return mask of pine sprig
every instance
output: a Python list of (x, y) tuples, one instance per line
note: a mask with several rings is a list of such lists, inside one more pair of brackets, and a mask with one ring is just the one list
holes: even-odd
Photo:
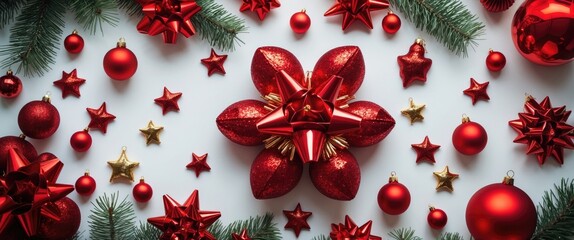
[(116, 27), (119, 20), (118, 16), (116, 3), (112, 0), (71, 0), (70, 9), (75, 13), (75, 17), (79, 24), (83, 25), (84, 30), (88, 31), (92, 34), (96, 33), (98, 28), (103, 35), (103, 23), (106, 23), (112, 26)]
[(131, 16), (138, 15), (142, 15), (141, 6), (136, 0), (115, 0), (116, 3), (119, 9), (121, 9), (125, 10), (128, 15)]
[(140, 222), (138, 228), (136, 228), (134, 236), (135, 236), (135, 239), (142, 240), (156, 240), (160, 238), (161, 232), (159, 229), (150, 224), (146, 222)]
[(477, 16), (471, 13), (460, 0), (435, 0), (431, 1), (425, 0), (389, 0), (391, 6), (404, 14), (408, 20), (414, 23), (416, 27), (422, 30), (426, 30), (429, 34), (433, 36), (446, 47), (457, 55), (467, 57), (469, 47), (473, 47), (478, 45), (477, 40), (485, 31), (485, 25), (479, 21)]
[(9, 23), (13, 20), (15, 15), (25, 3), (25, 1), (21, 0), (2, 0), (4, 1), (0, 1), (0, 31), (4, 26)]
[(398, 228), (400, 229), (395, 229), (388, 233), (388, 234), (392, 239), (399, 240), (421, 240), (423, 239), (415, 235), (415, 230), (414, 230), (410, 228)]
[(311, 239), (312, 240), (330, 240), (330, 237), (326, 235), (318, 235), (320, 236), (316, 236)]
[(241, 220), (233, 222), (227, 226), (225, 228), (220, 221), (218, 221), (209, 227), (208, 231), (213, 234), (216, 239), (223, 240), (232, 240), (232, 233), (240, 233), (244, 229), (246, 229), (248, 234), (251, 239), (256, 240), (276, 240), (281, 239), (280, 232), (276, 225), (273, 221), (274, 216), (269, 213), (262, 216), (251, 217), (247, 220)]
[(109, 197), (105, 194), (97, 198), (92, 204), (95, 207), (91, 211), (88, 222), (90, 230), (90, 239), (111, 240), (134, 239), (134, 223), (135, 215), (132, 202), (127, 201), (127, 195), (120, 203), (118, 200), (118, 192)]
[(212, 45), (224, 51), (231, 51), (235, 49), (235, 44), (243, 43), (243, 41), (237, 37), (238, 34), (244, 32), (248, 29), (244, 24), (244, 20), (226, 11), (223, 6), (217, 3), (213, 0), (196, 0), (197, 4), (203, 9), (191, 18), (192, 22), (197, 31), (198, 35), (204, 40), (206, 40)]
[(464, 237), (462, 236), (458, 233), (447, 232), (442, 234), (441, 235), (439, 238), (441, 240), (464, 240)]
[(562, 179), (559, 185), (554, 184), (554, 190), (545, 191), (542, 201), (537, 208), (538, 215), (537, 228), (532, 238), (537, 240), (564, 239), (574, 236), (574, 180), (566, 179)]

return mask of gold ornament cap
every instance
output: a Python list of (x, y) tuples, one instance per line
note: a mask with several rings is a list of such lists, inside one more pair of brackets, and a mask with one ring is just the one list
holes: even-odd
[(396, 182), (398, 182), (398, 177), (396, 176), (396, 172), (392, 171), (391, 174), (391, 176), (389, 178), (389, 183)]
[(42, 97), (42, 101), (44, 102), (51, 103), (51, 94), (52, 93), (48, 92)]
[(514, 178), (513, 178), (515, 174), (513, 170), (509, 170), (508, 172), (507, 170), (507, 174), (504, 178), (502, 182), (503, 184), (507, 185), (514, 186)]
[(462, 115), (462, 121), (461, 119), (462, 123), (466, 123), (471, 122), (469, 117), (465, 114)]
[(117, 47), (125, 48), (126, 47), (126, 43), (124, 38), (122, 36), (117, 43)]

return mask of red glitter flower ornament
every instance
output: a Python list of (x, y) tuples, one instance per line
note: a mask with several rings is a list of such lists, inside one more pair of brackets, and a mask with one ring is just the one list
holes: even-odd
[(195, 29), (191, 21), (192, 17), (201, 10), (201, 7), (197, 4), (195, 0), (137, 0), (142, 7), (143, 17), (138, 24), (137, 28), (139, 32), (153, 36), (162, 33), (164, 42), (172, 44), (176, 43), (178, 33), (180, 33), (187, 38), (195, 34)]
[(362, 83), (365, 74), (363, 55), (357, 46), (345, 46), (330, 50), (319, 59), (312, 74), (305, 75), (300, 63), (293, 54), (284, 49), (275, 47), (261, 47), (255, 51), (251, 68), (253, 82), (266, 101), (246, 100), (232, 104), (219, 115), (216, 121), (219, 129), (227, 138), (239, 144), (248, 145), (264, 144), (266, 148), (256, 158), (252, 165), (250, 174), (252, 191), (257, 200), (278, 197), (287, 193), (296, 186), (302, 174), (303, 164), (310, 163), (309, 170), (312, 182), (319, 191), (328, 197), (339, 200), (352, 200), (357, 193), (360, 181), (360, 169), (354, 156), (346, 150), (350, 146), (369, 146), (382, 141), (394, 127), (394, 119), (379, 105), (368, 101), (349, 102)]

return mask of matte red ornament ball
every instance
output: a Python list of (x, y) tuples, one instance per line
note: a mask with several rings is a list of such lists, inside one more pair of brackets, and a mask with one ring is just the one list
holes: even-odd
[(293, 31), (294, 32), (298, 34), (303, 34), (303, 33), (307, 32), (310, 27), (311, 23), (311, 18), (307, 15), (305, 10), (300, 11), (302, 12), (298, 12), (292, 15), (290, 19), (290, 26)]
[(486, 130), (479, 124), (475, 122), (472, 122), (466, 118), (464, 118), (462, 123), (455, 129), (452, 135), (452, 141), (455, 148), (459, 152), (466, 155), (474, 155), (480, 153), (484, 149), (487, 144), (488, 138)]
[(38, 229), (37, 239), (48, 240), (55, 240), (68, 239), (72, 238), (79, 228), (81, 221), (81, 213), (79, 207), (71, 198), (65, 197), (55, 202), (55, 205), (59, 211), (60, 215), (59, 219), (54, 219), (46, 217), (41, 217), (40, 223), (38, 225), (39, 231)]
[(22, 81), (16, 76), (12, 74), (14, 73), (10, 70), (8, 70), (5, 76), (0, 77), (0, 97), (9, 99), (14, 98), (16, 98), (21, 92), (23, 88)]
[(76, 54), (80, 53), (83, 50), (84, 46), (84, 39), (74, 30), (73, 32), (64, 39), (64, 46), (65, 48), (69, 53)]
[(152, 198), (153, 194), (153, 190), (151, 186), (145, 182), (143, 178), (141, 178), (139, 183), (135, 185), (132, 192), (134, 199), (138, 202), (143, 203), (147, 202)]
[(429, 213), (427, 217), (427, 221), (430, 227), (434, 229), (439, 230), (443, 228), (447, 223), (448, 218), (446, 213), (443, 210), (432, 207), (431, 207)]
[(506, 62), (506, 60), (505, 56), (501, 52), (490, 50), (488, 55), (486, 59), (486, 65), (489, 70), (495, 72), (501, 71), (505, 66)]
[(382, 186), (378, 193), (377, 200), (379, 206), (384, 213), (391, 215), (398, 215), (404, 213), (408, 208), (410, 204), (411, 200), (411, 196), (409, 191), (407, 187), (402, 184), (398, 182), (392, 175), (388, 183)]
[(75, 188), (77, 193), (83, 196), (88, 196), (92, 194), (95, 191), (96, 187), (96, 182), (94, 178), (89, 175), (89, 172), (86, 171), (83, 176), (79, 177), (75, 183)]
[(18, 115), (18, 125), (25, 136), (37, 139), (44, 139), (53, 135), (59, 127), (60, 121), (60, 116), (58, 110), (50, 103), (50, 99), (47, 95), (40, 101), (31, 101), (22, 107)]
[(112, 49), (108, 51), (104, 57), (103, 64), (104, 69), (106, 73), (111, 79), (123, 81), (128, 79), (132, 77), (135, 73), (137, 69), (138, 65), (137, 58), (133, 52), (126, 47), (125, 41), (121, 40), (117, 43), (117, 47)]
[(70, 140), (70, 144), (73, 149), (78, 152), (85, 152), (89, 150), (92, 144), (92, 138), (87, 129), (84, 130), (75, 132), (71, 137)]
[(400, 29), (401, 25), (401, 21), (399, 17), (397, 15), (390, 11), (383, 19), (382, 22), (382, 27), (385, 32), (391, 34), (395, 34)]

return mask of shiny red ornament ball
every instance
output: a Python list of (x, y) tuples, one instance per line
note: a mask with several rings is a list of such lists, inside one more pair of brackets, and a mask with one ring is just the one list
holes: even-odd
[(377, 200), (379, 206), (382, 211), (387, 214), (392, 215), (398, 215), (404, 213), (408, 208), (410, 204), (411, 200), (411, 196), (409, 191), (407, 187), (397, 181), (393, 174), (389, 180), (389, 183), (382, 186), (378, 193)]
[(480, 1), (484, 8), (490, 12), (501, 12), (506, 10), (512, 6), (514, 4), (515, 0), (480, 0)]
[(505, 56), (501, 52), (490, 50), (488, 55), (486, 59), (486, 65), (489, 70), (493, 72), (497, 72), (502, 70), (506, 64), (506, 60)]
[(480, 153), (485, 147), (487, 143), (488, 139), (487, 133), (485, 129), (479, 124), (475, 122), (465, 119), (454, 131), (452, 135), (452, 141), (454, 146), (457, 151), (463, 154), (468, 155), (474, 155)]
[(64, 39), (64, 46), (65, 48), (69, 53), (76, 54), (80, 53), (84, 47), (84, 39), (74, 30), (73, 32)]
[(152, 198), (153, 194), (153, 190), (151, 186), (149, 184), (145, 183), (144, 179), (142, 178), (139, 183), (135, 185), (132, 192), (134, 199), (138, 202), (143, 203), (147, 202)]
[(298, 12), (292, 15), (290, 19), (290, 26), (293, 31), (294, 32), (298, 34), (302, 34), (306, 32), (310, 28), (311, 22), (311, 21), (310, 17), (306, 14), (305, 10), (300, 11), (302, 12)]
[(400, 29), (401, 25), (401, 21), (399, 17), (395, 14), (392, 12), (388, 12), (388, 14), (383, 18), (382, 23), (382, 27), (385, 32), (391, 34), (395, 34)]
[(89, 172), (85, 172), (84, 176), (79, 177), (75, 183), (75, 189), (77, 193), (83, 196), (88, 196), (92, 194), (95, 191), (96, 187), (96, 182), (94, 178), (89, 175)]
[(292, 160), (282, 154), (276, 148), (270, 148), (264, 150), (256, 157), (251, 166), (250, 181), (252, 192), (256, 199), (267, 199), (279, 197), (284, 195), (291, 191), (298, 183), (302, 175), (303, 169), (302, 161), (301, 161), (296, 154)]
[(312, 162), (309, 167), (309, 173), (313, 184), (319, 192), (328, 197), (333, 199), (347, 201), (354, 199), (359, 189), (361, 177), (360, 168), (356, 158), (347, 150), (338, 150), (335, 155), (327, 159), (316, 162)]
[(564, 64), (574, 60), (574, 19), (574, 2), (570, 1), (556, 0), (525, 0), (515, 13), (512, 23), (511, 31), (514, 44), (519, 53), (528, 60), (534, 63), (546, 66), (552, 66)]
[(427, 217), (427, 221), (430, 227), (437, 230), (443, 229), (446, 224), (448, 219), (447, 215), (443, 210), (432, 207), (431, 207), (429, 213)]
[(90, 148), (92, 144), (92, 138), (87, 129), (84, 130), (75, 132), (71, 137), (70, 140), (70, 144), (73, 149), (78, 152), (85, 152), (90, 149)]
[(135, 73), (138, 67), (138, 63), (137, 58), (133, 52), (127, 48), (125, 43), (122, 38), (118, 43), (116, 48), (109, 50), (104, 57), (103, 64), (104, 69), (106, 73), (111, 79), (118, 80), (126, 80), (132, 77)]
[(32, 162), (37, 158), (38, 154), (34, 146), (29, 142), (22, 137), (10, 136), (0, 137), (0, 172), (5, 173), (6, 171), (7, 163), (10, 158), (10, 152), (9, 154), (10, 149), (14, 149), (21, 153), (28, 161)]
[(79, 228), (81, 221), (81, 213), (79, 207), (72, 199), (65, 197), (53, 203), (56, 208), (60, 214), (59, 219), (54, 219), (47, 217), (42, 216), (38, 225), (38, 230), (37, 239), (48, 240), (52, 240), (71, 239), (75, 235)]
[(53, 135), (59, 127), (60, 121), (60, 116), (58, 110), (50, 103), (50, 99), (47, 95), (40, 101), (31, 101), (22, 107), (18, 115), (18, 125), (25, 136), (37, 139), (44, 139)]
[(0, 97), (9, 99), (14, 98), (16, 98), (21, 92), (23, 88), (22, 81), (16, 76), (12, 74), (14, 73), (10, 70), (8, 70), (6, 74), (6, 75), (0, 77)]

